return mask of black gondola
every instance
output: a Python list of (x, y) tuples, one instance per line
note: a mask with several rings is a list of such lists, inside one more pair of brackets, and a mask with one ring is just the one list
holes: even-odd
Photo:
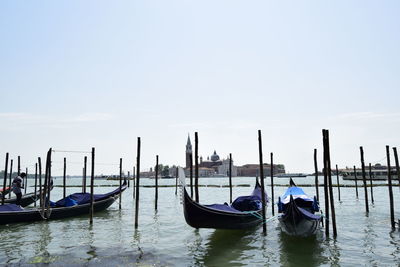
[[(20, 206), (24, 207), (28, 206), (38, 200), (39, 200), (40, 196), (40, 191), (35, 192), (37, 193), (34, 192), (26, 194), (21, 197)], [(9, 199), (5, 199), (4, 202), (6, 204), (16, 204), (17, 199), (16, 198), (15, 196)]]
[[(49, 209), (45, 209), (46, 216), (42, 212), (41, 208), (29, 209), (22, 209), (19, 205), (12, 204), (0, 206), (0, 224), (16, 223), (21, 222), (30, 222), (44, 220), (49, 220), (58, 219), (88, 214), (90, 209), (90, 193), (75, 193), (54, 203), (51, 203), (51, 207)], [(105, 210), (114, 203), (114, 202), (127, 187), (126, 180), (123, 185), (115, 190), (106, 194), (94, 194), (94, 212)], [(69, 206), (72, 200), (75, 205)]]
[(318, 203), (315, 197), (313, 199), (308, 197), (301, 188), (297, 187), (290, 178), (290, 185), (285, 194), (278, 198), (278, 212), (282, 214), (278, 217), (280, 222), (281, 228), (287, 234), (295, 236), (309, 236), (315, 234), (319, 226), (321, 220), (321, 216), (314, 213), (319, 211)]
[[(251, 195), (238, 197), (231, 205), (223, 204), (203, 205), (196, 202), (190, 197), (185, 188), (184, 175), (183, 170), (180, 169), (179, 175), (183, 189), (183, 204), (184, 216), (187, 224), (195, 228), (233, 229), (242, 229), (254, 227), (262, 222), (261, 195), (261, 187), (257, 179), (255, 187)], [(265, 198), (268, 202), (267, 194)]]

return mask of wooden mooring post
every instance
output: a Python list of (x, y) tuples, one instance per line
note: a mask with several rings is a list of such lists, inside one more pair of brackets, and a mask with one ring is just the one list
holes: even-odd
[(63, 198), (67, 197), (66, 196), (66, 158), (64, 157), (63, 173)]
[(175, 195), (177, 195), (178, 181), (178, 176), (179, 170), (177, 166), (175, 169), (175, 175), (176, 173), (175, 178)]
[(137, 142), (137, 153), (136, 172), (136, 184), (135, 209), (135, 228), (138, 228), (138, 223), (139, 205), (139, 195), (140, 177), (140, 157), (141, 143), (141, 139), (142, 138), (138, 137)]
[(17, 168), (17, 175), (19, 176), (21, 171), (20, 164), (20, 156), (18, 156), (17, 159), (17, 165), (18, 163)]
[(315, 184), (316, 196), (318, 202), (319, 200), (319, 187), (318, 176), (318, 172), (317, 155), (317, 149), (314, 149), (314, 163), (315, 179)]
[(13, 163), (13, 159), (11, 159), (10, 162), (10, 167), (9, 182), (9, 188), (10, 186), (9, 194), (8, 198), (11, 198), (12, 186), (12, 179)]
[(2, 201), (2, 205), (4, 205), (5, 196), (5, 192), (7, 180), (8, 168), (9, 157), (9, 153), (7, 151), (6, 156), (5, 162), (4, 177), (3, 186)]
[(272, 214), (274, 217), (275, 213), (274, 196), (274, 176), (273, 159), (273, 154), (271, 151), (270, 155), (271, 165), (270, 171), (271, 185), (271, 189), (272, 207)]
[(91, 156), (91, 175), (90, 194), (90, 220), (89, 218), (91, 226), (93, 223), (94, 205), (94, 177), (95, 159), (95, 149), (96, 148), (92, 147)]
[(156, 159), (155, 172), (155, 210), (157, 210), (158, 206), (158, 171), (159, 161), (159, 157), (160, 156), (156, 155)]
[(400, 186), (400, 170), (398, 156), (397, 152), (397, 148), (395, 147), (393, 147), (394, 157), (395, 159), (396, 171), (399, 184)]
[(119, 171), (119, 187), (120, 191), (119, 200), (119, 210), (121, 210), (122, 206), (122, 191), (121, 193), (122, 185), (122, 158), (120, 158)]
[(329, 134), (329, 130), (325, 130), (325, 140), (326, 144), (325, 145), (326, 151), (327, 171), (328, 175), (329, 191), (329, 196), (331, 211), (332, 225), (334, 239), (335, 237), (336, 239), (337, 235), (336, 221), (335, 210), (334, 200), (333, 191), (332, 178), (331, 174), (332, 174), (331, 168), (330, 149)]
[(41, 159), (42, 158), (38, 157), (38, 164), (39, 180), (39, 206), (41, 207), (43, 203), (43, 196), (42, 179), (42, 166)]
[(323, 167), (324, 181), (324, 190), (325, 210), (325, 236), (328, 237), (329, 237), (329, 224), (330, 226), (329, 219), (329, 214), (330, 216), (329, 207), (329, 201), (328, 182), (328, 169), (327, 162), (326, 157), (327, 159), (326, 150), (326, 140), (325, 130), (323, 130), (323, 163), (324, 169)]
[(87, 155), (86, 157), (85, 155), (84, 160), (83, 174), (82, 181), (83, 193), (86, 193), (86, 189), (87, 185), (86, 187), (87, 179)]
[(258, 130), (258, 139), (259, 151), (259, 155), (260, 175), (261, 186), (262, 204), (262, 212), (263, 228), (263, 232), (265, 236), (267, 232), (265, 220), (266, 218), (266, 206), (265, 200), (266, 202), (265, 196), (264, 177), (264, 173), (263, 168), (264, 170), (263, 162), (262, 143), (262, 141), (261, 130)]
[(371, 199), (373, 205), (374, 203), (373, 189), (372, 174), (372, 167), (370, 162), (369, 164), (369, 175), (370, 185)]
[[(37, 191), (37, 187), (38, 171), (38, 165), (39, 164), (35, 163), (35, 176), (34, 191), (35, 197), (36, 199)], [(37, 203), (36, 203), (37, 201), (34, 202), (34, 207), (36, 207)]]
[(229, 180), (230, 196), (230, 204), (232, 204), (232, 155), (230, 152), (229, 157)]
[(136, 198), (136, 167), (133, 167), (132, 178), (133, 192), (132, 190), (133, 194), (132, 193), (133, 197), (134, 201)]
[(198, 187), (199, 183), (199, 178), (198, 161), (198, 134), (199, 133), (195, 132), (195, 200), (198, 204), (199, 202), (199, 191)]
[(25, 169), (25, 175), (26, 173), (24, 180), (25, 178), (24, 189), (24, 194), (28, 193), (27, 192), (28, 184), (28, 168)]
[(355, 186), (356, 192), (356, 196), (357, 200), (359, 198), (358, 191), (357, 175), (356, 170), (356, 166), (353, 166), (354, 172)]
[(361, 164), (362, 170), (363, 182), (365, 198), (365, 205), (366, 213), (369, 213), (368, 193), (367, 189), (366, 176), (365, 170), (364, 155), (363, 147), (361, 146), (360, 145), (360, 150)]
[(339, 180), (339, 175), (338, 166), (336, 163), (336, 174), (337, 182), (338, 196), (338, 200), (341, 201), (340, 185)]
[(388, 145), (386, 147), (387, 163), (388, 172), (387, 170), (388, 179), (389, 198), (390, 204), (390, 217), (391, 225), (392, 229), (395, 229), (394, 207), (393, 193), (392, 188), (392, 178), (391, 174), (390, 155), (390, 149)]

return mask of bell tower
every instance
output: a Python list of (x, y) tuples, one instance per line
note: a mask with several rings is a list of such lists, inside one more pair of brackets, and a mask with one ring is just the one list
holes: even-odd
[(190, 168), (191, 163), (192, 147), (189, 134), (188, 133), (188, 137), (186, 147), (186, 168)]

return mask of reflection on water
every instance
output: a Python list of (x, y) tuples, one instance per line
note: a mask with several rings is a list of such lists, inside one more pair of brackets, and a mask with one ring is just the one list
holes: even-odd
[(36, 246), (35, 252), (36, 256), (32, 259), (32, 263), (49, 263), (53, 261), (54, 261), (54, 257), (52, 260), (50, 253), (48, 251), (48, 246), (52, 240), (50, 228), (48, 222), (44, 222), (37, 225), (37, 226), (39, 230), (37, 234), (38, 234), (38, 242), (35, 244)]
[(254, 230), (215, 230), (208, 238), (205, 244), (206, 249), (202, 257), (202, 261), (205, 266), (243, 266), (243, 252), (249, 250), (251, 241), (254, 236), (255, 232)]
[[(342, 201), (336, 210), (338, 231), (337, 240), (325, 239), (323, 230), (313, 237), (307, 238), (297, 238), (288, 236), (281, 232), (277, 221), (269, 221), (267, 235), (263, 237), (261, 226), (249, 231), (203, 229), (197, 230), (190, 227), (185, 222), (179, 198), (175, 196), (175, 187), (160, 188), (158, 212), (154, 212), (154, 188), (141, 188), (143, 192), (139, 216), (139, 229), (134, 228), (134, 204), (131, 193), (123, 195), (122, 210), (118, 210), (118, 202), (111, 206), (107, 211), (95, 213), (93, 226), (89, 225), (88, 215), (60, 220), (4, 225), (0, 225), (0, 264), (14, 264), (25, 265), (33, 263), (48, 263), (53, 266), (75, 266), (90, 265), (113, 266), (277, 266), (386, 266), (397, 266), (400, 261), (400, 234), (398, 230), (390, 232), (387, 188), (376, 188), (376, 195), (382, 196), (376, 199), (375, 204), (366, 218), (363, 208), (359, 208), (354, 200), (354, 188), (343, 188)], [(229, 188), (200, 187), (204, 197), (207, 192), (209, 203), (218, 202), (229, 194)], [(237, 178), (234, 183), (253, 184), (253, 179)], [(234, 187), (239, 195), (248, 193), (248, 188)], [(55, 188), (53, 196), (58, 199), (63, 193), (60, 188)], [(276, 194), (284, 193), (285, 187), (276, 187)], [(99, 187), (98, 191), (109, 192), (109, 187)], [(175, 180), (162, 181), (175, 186)], [(213, 184), (217, 181), (209, 179), (209, 183)], [(225, 184), (224, 180), (218, 180), (218, 183)], [(400, 215), (396, 209), (396, 219)], [(396, 206), (400, 206), (399, 198), (397, 202)], [(208, 182), (207, 178), (201, 182)]]
[(323, 242), (323, 237), (322, 239), (321, 233), (308, 237), (300, 237), (290, 236), (282, 232), (279, 233), (280, 245), (280, 261), (283, 266), (308, 266), (306, 267), (315, 266), (319, 266), (328, 260), (323, 255), (323, 246), (321, 246), (321, 242)]

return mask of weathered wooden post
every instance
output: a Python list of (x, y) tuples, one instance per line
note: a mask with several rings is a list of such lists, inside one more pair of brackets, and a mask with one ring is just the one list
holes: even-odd
[(12, 173), (13, 165), (13, 161), (11, 158), (10, 163), (10, 167), (9, 182), (9, 188), (10, 186), (9, 194), (9, 198), (11, 198), (12, 186)]
[(327, 159), (328, 172), (329, 186), (329, 195), (331, 211), (332, 224), (333, 234), (334, 238), (338, 237), (337, 236), (336, 220), (335, 211), (334, 200), (333, 191), (332, 178), (331, 173), (332, 175), (331, 168), (330, 149), (329, 134), (329, 130), (325, 130), (326, 139)]
[(315, 178), (315, 185), (317, 201), (319, 201), (319, 190), (318, 177), (318, 173), (317, 156), (317, 149), (314, 149), (314, 162)]
[(190, 195), (193, 200), (193, 155), (194, 154), (190, 153)]
[(369, 213), (368, 195), (367, 189), (366, 178), (365, 168), (364, 157), (364, 153), (363, 148), (364, 147), (360, 146), (360, 150), (361, 162), (362, 170), (363, 182), (365, 197), (365, 204), (366, 212)]
[(18, 156), (18, 163), (17, 168), (18, 168), (17, 173), (18, 177), (20, 174), (20, 169), (21, 171), (20, 166), (20, 156)]
[(140, 157), (141, 141), (140, 137), (138, 137), (137, 142), (137, 158), (136, 177), (136, 193), (135, 212), (135, 228), (138, 228), (138, 221), (139, 203), (139, 194), (140, 176)]
[(2, 205), (4, 205), (5, 193), (7, 180), (8, 168), (9, 154), (7, 151), (6, 156), (5, 162), (4, 179), (3, 184), (2, 201)]
[(259, 154), (260, 174), (261, 185), (262, 205), (262, 212), (263, 228), (263, 232), (265, 236), (267, 231), (266, 226), (266, 220), (265, 201), (266, 201), (265, 197), (264, 178), (263, 163), (262, 144), (261, 130), (258, 130), (258, 136), (259, 150)]
[(46, 214), (46, 218), (49, 218), (51, 213), (50, 204), (51, 187), (53, 186), (52, 175), (52, 148), (50, 148), (48, 154), (48, 171), (47, 169), (48, 175), (48, 187), (46, 201), (46, 208), (47, 206)]
[(372, 205), (374, 202), (373, 189), (372, 174), (372, 167), (370, 162), (369, 164), (369, 175), (370, 183), (371, 197)]
[(67, 197), (66, 196), (66, 159), (64, 156), (63, 174), (63, 198)]
[(38, 157), (38, 162), (39, 178), (39, 206), (42, 207), (43, 201), (43, 196), (42, 179), (42, 168), (41, 159), (42, 158)]
[(155, 173), (155, 210), (157, 210), (158, 206), (158, 169), (159, 163), (158, 165), (159, 160), (159, 156), (157, 155), (156, 154), (156, 158)]
[(175, 195), (177, 195), (178, 181), (178, 173), (179, 171), (177, 166), (175, 169)]
[(338, 200), (341, 201), (340, 186), (339, 179), (339, 175), (338, 166), (336, 163), (336, 172), (337, 182), (338, 196)]
[(120, 158), (120, 164), (119, 168), (120, 172), (119, 177), (119, 187), (120, 191), (119, 200), (119, 208), (121, 211), (122, 203), (122, 192), (121, 194), (122, 186), (122, 158)]
[(199, 194), (198, 183), (199, 177), (198, 160), (198, 134), (199, 133), (195, 132), (195, 200), (198, 204), (199, 202)]
[(230, 152), (229, 157), (229, 180), (230, 196), (230, 203), (232, 203), (232, 155)]
[(137, 168), (133, 167), (132, 179), (133, 191), (133, 199), (136, 199), (136, 193), (135, 195), (136, 189), (136, 169)]
[(325, 233), (326, 237), (329, 237), (329, 214), (330, 216), (329, 207), (329, 203), (328, 178), (328, 170), (327, 157), (326, 140), (326, 136), (324, 128), (322, 131), (323, 135), (323, 163), (324, 169), (323, 167), (324, 181), (324, 190), (325, 210)]
[(94, 204), (94, 177), (95, 159), (95, 149), (96, 148), (92, 147), (91, 156), (91, 175), (90, 194), (90, 220), (90, 224), (93, 224)]
[(390, 217), (392, 229), (395, 229), (395, 225), (394, 210), (394, 203), (393, 199), (392, 182), (391, 172), (390, 157), (390, 152), (388, 144), (386, 147), (387, 162), (388, 174), (388, 185), (389, 191), (390, 209)]
[(128, 189), (130, 186), (130, 171), (128, 171), (127, 175), (128, 177), (127, 176), (128, 185)]
[(24, 190), (24, 194), (28, 193), (27, 192), (28, 182), (28, 168), (26, 168), (25, 172), (26, 176), (25, 177)]
[(273, 154), (271, 151), (270, 155), (271, 163), (270, 171), (271, 183), (271, 190), (272, 206), (271, 204), (272, 208), (272, 213), (273, 217), (275, 215), (274, 208), (275, 207), (274, 202), (274, 176), (273, 159)]
[[(36, 201), (37, 191), (37, 181), (38, 175), (37, 177), (38, 171), (38, 165), (39, 164), (35, 163), (35, 177), (34, 192), (34, 196)], [(35, 200), (34, 204), (35, 208), (37, 204), (36, 205), (37, 200), (36, 202)]]
[(358, 200), (358, 190), (357, 177), (356, 166), (353, 166), (354, 172), (355, 185), (356, 193), (356, 197)]
[(87, 156), (85, 156), (84, 159), (83, 175), (82, 180), (83, 178), (83, 193), (86, 193), (86, 189), (87, 185), (86, 186), (87, 180)]
[(399, 187), (400, 185), (400, 170), (398, 156), (397, 152), (397, 148), (395, 147), (393, 147), (393, 149), (395, 160), (396, 170), (399, 183)]

